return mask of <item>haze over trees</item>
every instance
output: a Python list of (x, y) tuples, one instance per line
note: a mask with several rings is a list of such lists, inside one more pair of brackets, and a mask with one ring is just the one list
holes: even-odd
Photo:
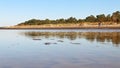
[(43, 20), (32, 19), (19, 24), (17, 25), (38, 25), (51, 24), (74, 24), (87, 22), (90, 23), (94, 23), (103, 22), (107, 24), (108, 22), (117, 23), (115, 24), (120, 24), (120, 11), (117, 11), (111, 14), (105, 15), (106, 14), (95, 15), (97, 16), (91, 15), (89, 16), (84, 19), (76, 19), (75, 17), (71, 17), (67, 19), (61, 18), (62, 19), (51, 20), (47, 19)]

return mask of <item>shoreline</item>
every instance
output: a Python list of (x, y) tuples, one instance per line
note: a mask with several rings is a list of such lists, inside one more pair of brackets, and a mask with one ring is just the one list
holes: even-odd
[(33, 29), (37, 30), (46, 29), (120, 29), (120, 27), (103, 27), (105, 26), (97, 27), (88, 27), (82, 26), (84, 27), (33, 27), (35, 28), (31, 27), (21, 27), (23, 28), (17, 27), (12, 28), (14, 27), (10, 28), (12, 27), (0, 27), (0, 30), (29, 30)]

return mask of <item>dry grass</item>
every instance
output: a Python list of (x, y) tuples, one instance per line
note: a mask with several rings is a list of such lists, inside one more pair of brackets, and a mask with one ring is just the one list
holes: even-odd
[[(84, 28), (91, 27), (92, 28), (93, 26), (93, 28), (98, 27), (99, 27), (98, 24), (96, 23), (89, 23), (88, 22), (84, 23), (72, 24), (52, 24), (38, 25), (29, 25), (15, 26), (10, 26), (5, 28), (77, 28), (84, 27), (82, 28), (86, 27)], [(107, 23), (106, 25), (106, 23), (102, 23), (102, 25), (100, 27), (120, 27), (120, 24), (111, 24), (111, 22)]]

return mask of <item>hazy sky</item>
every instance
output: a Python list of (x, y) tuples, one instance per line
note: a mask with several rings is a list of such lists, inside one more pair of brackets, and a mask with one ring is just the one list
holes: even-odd
[(84, 18), (89, 15), (94, 15), (101, 14), (105, 13), (103, 14), (110, 14), (115, 11), (120, 11), (120, 0), (0, 0), (0, 26), (10, 25), (14, 25), (25, 21), (31, 19), (35, 18), (36, 19), (45, 19), (47, 18), (52, 19), (63, 18), (67, 18), (72, 16), (78, 18)]

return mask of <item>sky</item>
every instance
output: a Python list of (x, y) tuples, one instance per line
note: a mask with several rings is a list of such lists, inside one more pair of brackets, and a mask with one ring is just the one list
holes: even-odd
[(76, 17), (77, 19), (81, 18), (81, 19), (85, 18), (90, 15), (107, 14), (105, 15), (110, 14), (111, 14), (116, 11), (120, 11), (120, 0), (0, 0), (0, 26), (6, 26), (15, 25), (28, 20), (33, 19), (47, 19), (45, 18), (51, 19), (68, 18), (72, 16), (72, 17)]

